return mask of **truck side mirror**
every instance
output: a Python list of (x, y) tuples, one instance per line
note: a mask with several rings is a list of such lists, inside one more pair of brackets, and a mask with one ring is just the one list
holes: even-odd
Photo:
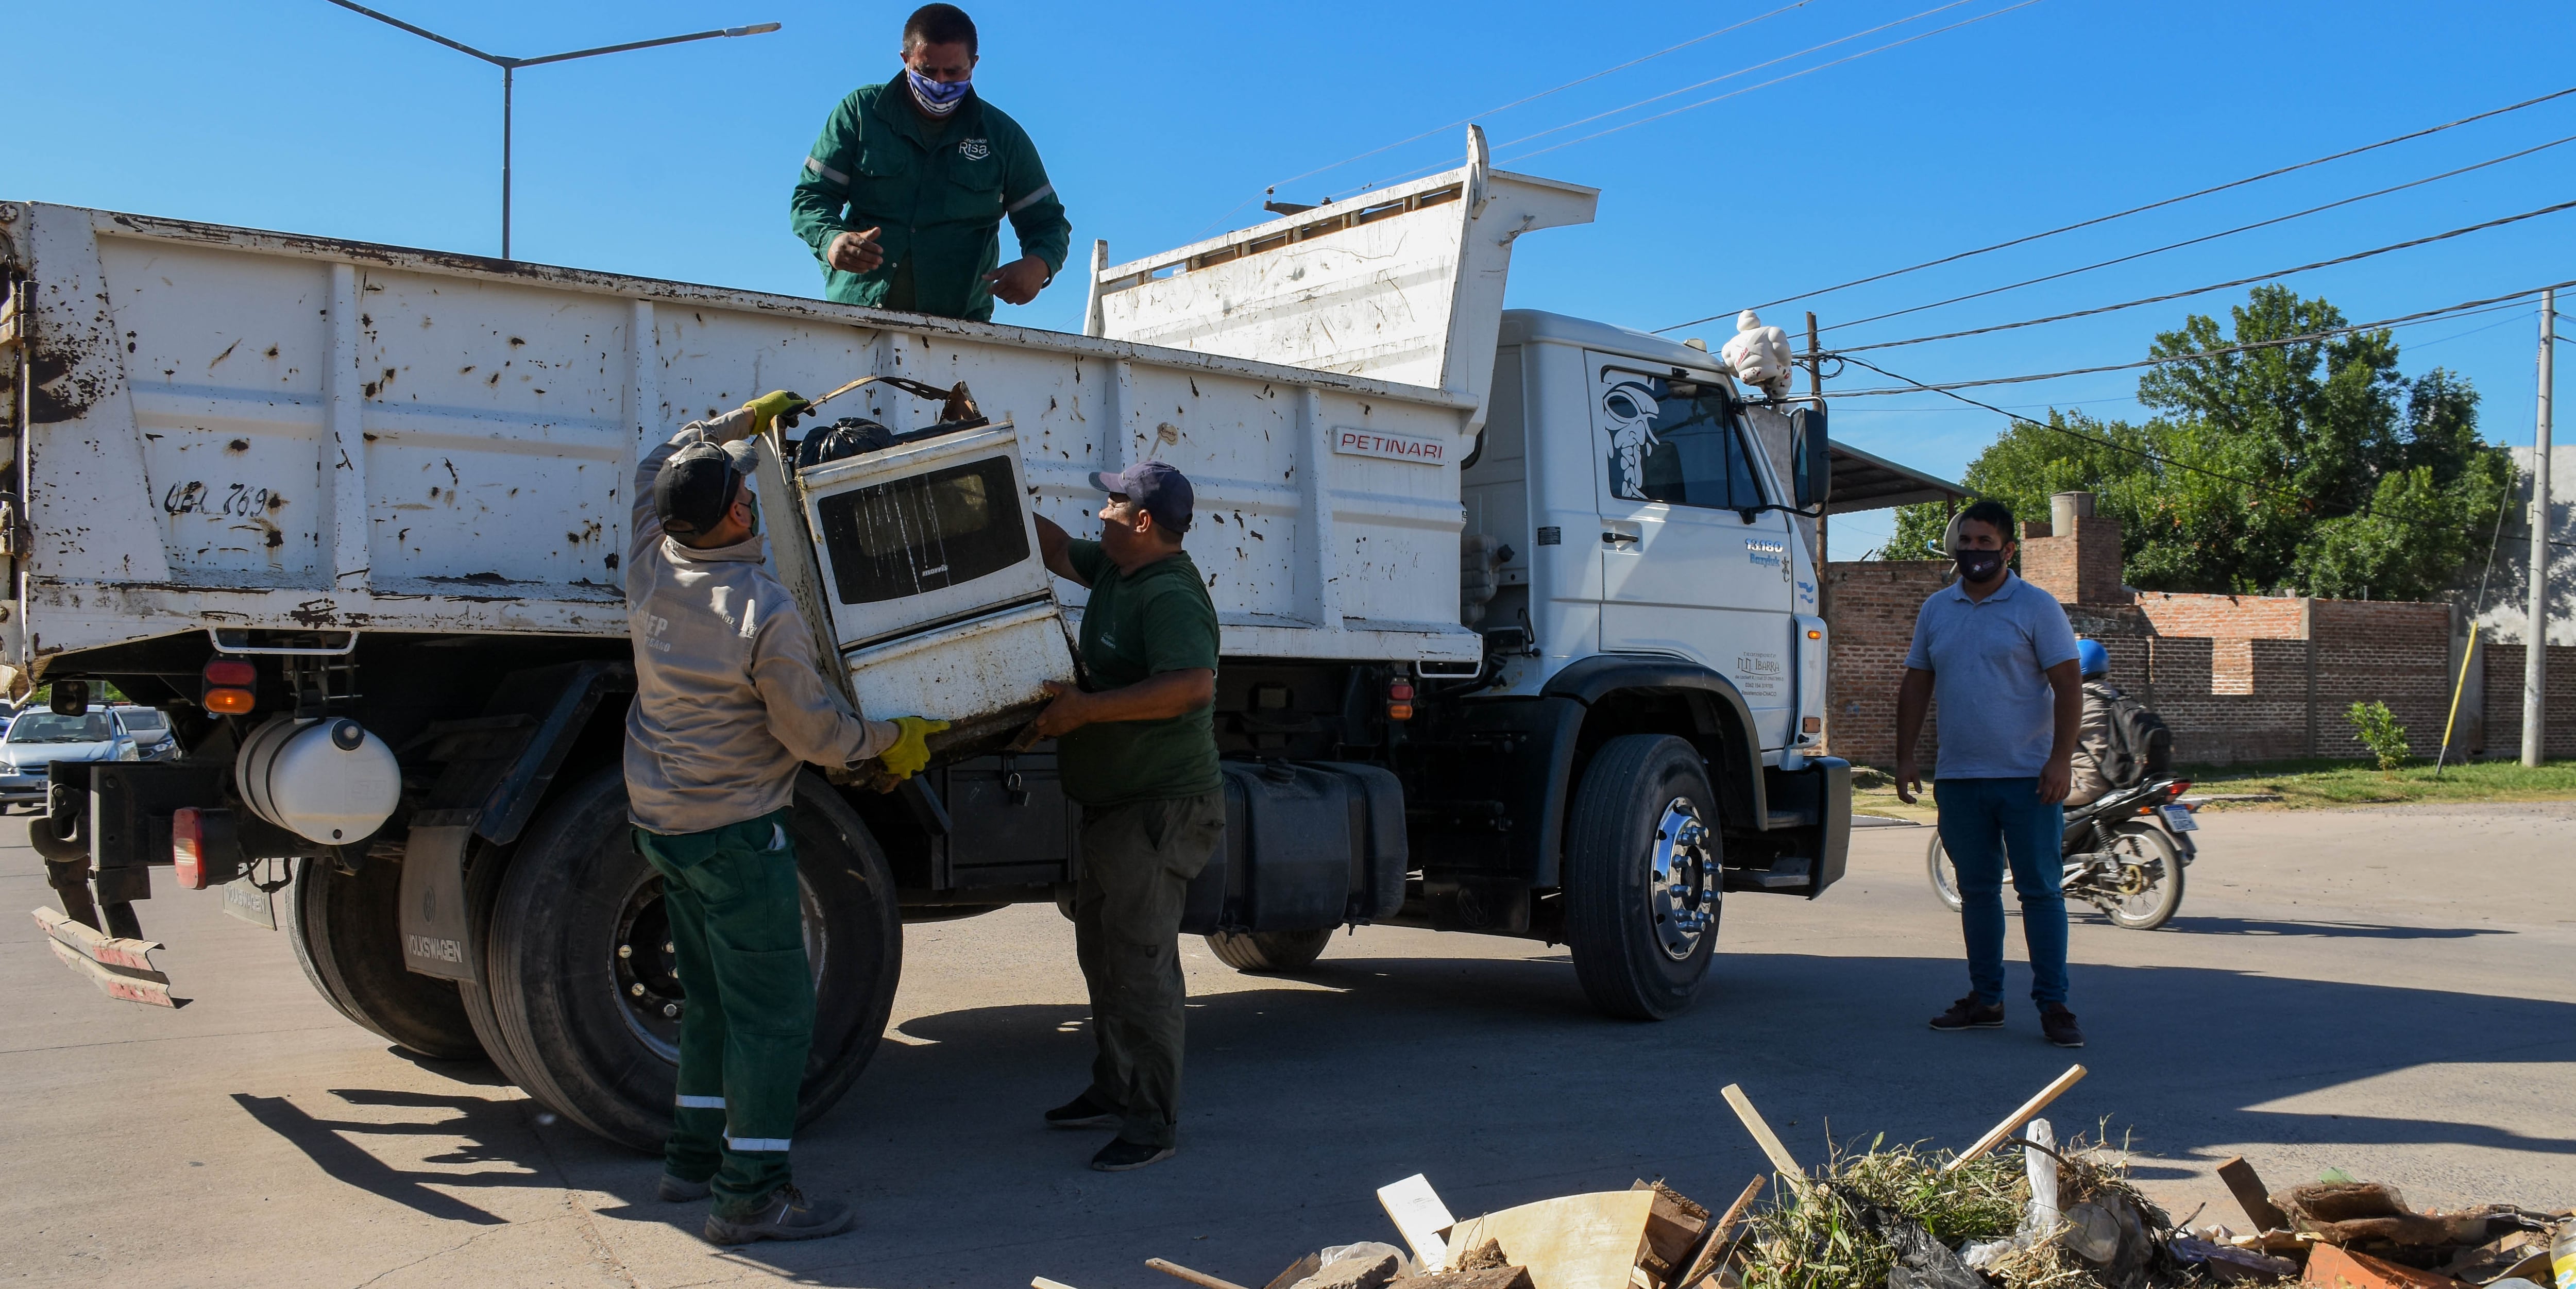
[(1823, 505), (1831, 495), (1832, 466), (1825, 408), (1819, 407), (1802, 407), (1792, 410), (1793, 440), (1793, 472), (1797, 506), (1802, 509)]

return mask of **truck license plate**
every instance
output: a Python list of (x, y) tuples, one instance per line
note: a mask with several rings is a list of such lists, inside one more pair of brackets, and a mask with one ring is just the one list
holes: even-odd
[(2169, 825), (2177, 832), (2196, 831), (2197, 825), (2188, 807), (2176, 804), (2168, 804), (2161, 808)]

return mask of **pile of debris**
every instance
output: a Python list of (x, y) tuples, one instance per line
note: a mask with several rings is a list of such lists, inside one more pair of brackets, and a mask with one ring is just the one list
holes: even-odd
[[(2058, 1142), (2040, 1111), (2086, 1073), (2076, 1065), (1958, 1155), (1873, 1140), (1866, 1149), (1837, 1148), (1813, 1171), (1800, 1166), (1737, 1086), (1723, 1093), (1777, 1172), (1755, 1178), (1717, 1213), (1657, 1181), (1639, 1180), (1629, 1190), (1570, 1195), (1458, 1221), (1420, 1174), (1377, 1192), (1404, 1245), (1368, 1242), (1322, 1248), (1295, 1260), (1263, 1289), (2192, 1289), (2214, 1285), (2303, 1285), (2310, 1289), (2552, 1289), (2576, 1289), (2576, 1216), (2493, 1205), (2452, 1213), (2412, 1211), (2395, 1189), (2339, 1175), (2271, 1194), (2242, 1158), (2218, 1169), (2253, 1231), (2177, 1223), (2129, 1182), (2126, 1156), (2098, 1140)], [(1203, 1289), (1247, 1288), (1156, 1258), (1146, 1265)], [(1041, 1277), (1032, 1289), (1071, 1289)]]

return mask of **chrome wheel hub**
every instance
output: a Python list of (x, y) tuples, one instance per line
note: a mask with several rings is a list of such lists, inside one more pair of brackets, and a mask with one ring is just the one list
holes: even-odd
[(1719, 864), (1714, 849), (1714, 838), (1689, 798), (1675, 797), (1664, 807), (1656, 823), (1649, 878), (1648, 901), (1658, 944), (1667, 956), (1676, 961), (1687, 960), (1699, 947), (1703, 938), (1714, 934), (1721, 899)]

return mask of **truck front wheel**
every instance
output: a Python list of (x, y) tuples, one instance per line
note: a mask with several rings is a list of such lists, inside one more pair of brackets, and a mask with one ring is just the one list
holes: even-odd
[(1698, 750), (1680, 737), (1641, 734), (1611, 738), (1593, 756), (1577, 792), (1566, 834), (1566, 934), (1579, 981), (1591, 1002), (1604, 1013), (1625, 1019), (1660, 1020), (1687, 1009), (1711, 963), (1720, 913), (1722, 852), (1714, 800)]
[[(658, 1151), (667, 1135), (676, 1085), (677, 1037), (686, 997), (673, 973), (659, 878), (630, 842), (623, 771), (613, 765), (576, 784), (538, 818), (511, 854), (492, 907), (485, 959), (490, 1012), (510, 1051), (503, 1064), (531, 1097), (605, 1138), (642, 1151)], [(855, 813), (819, 776), (800, 774), (788, 825), (798, 857), (808, 953), (816, 982), (816, 1024), (801, 1087), (799, 1122), (809, 1122), (830, 1108), (854, 1082), (884, 1033), (898, 979), (901, 942), (898, 901), (884, 856)]]
[(1241, 972), (1260, 974), (1283, 974), (1296, 972), (1312, 964), (1326, 948), (1336, 928), (1315, 930), (1259, 932), (1215, 932), (1204, 937), (1212, 953), (1223, 962)]

